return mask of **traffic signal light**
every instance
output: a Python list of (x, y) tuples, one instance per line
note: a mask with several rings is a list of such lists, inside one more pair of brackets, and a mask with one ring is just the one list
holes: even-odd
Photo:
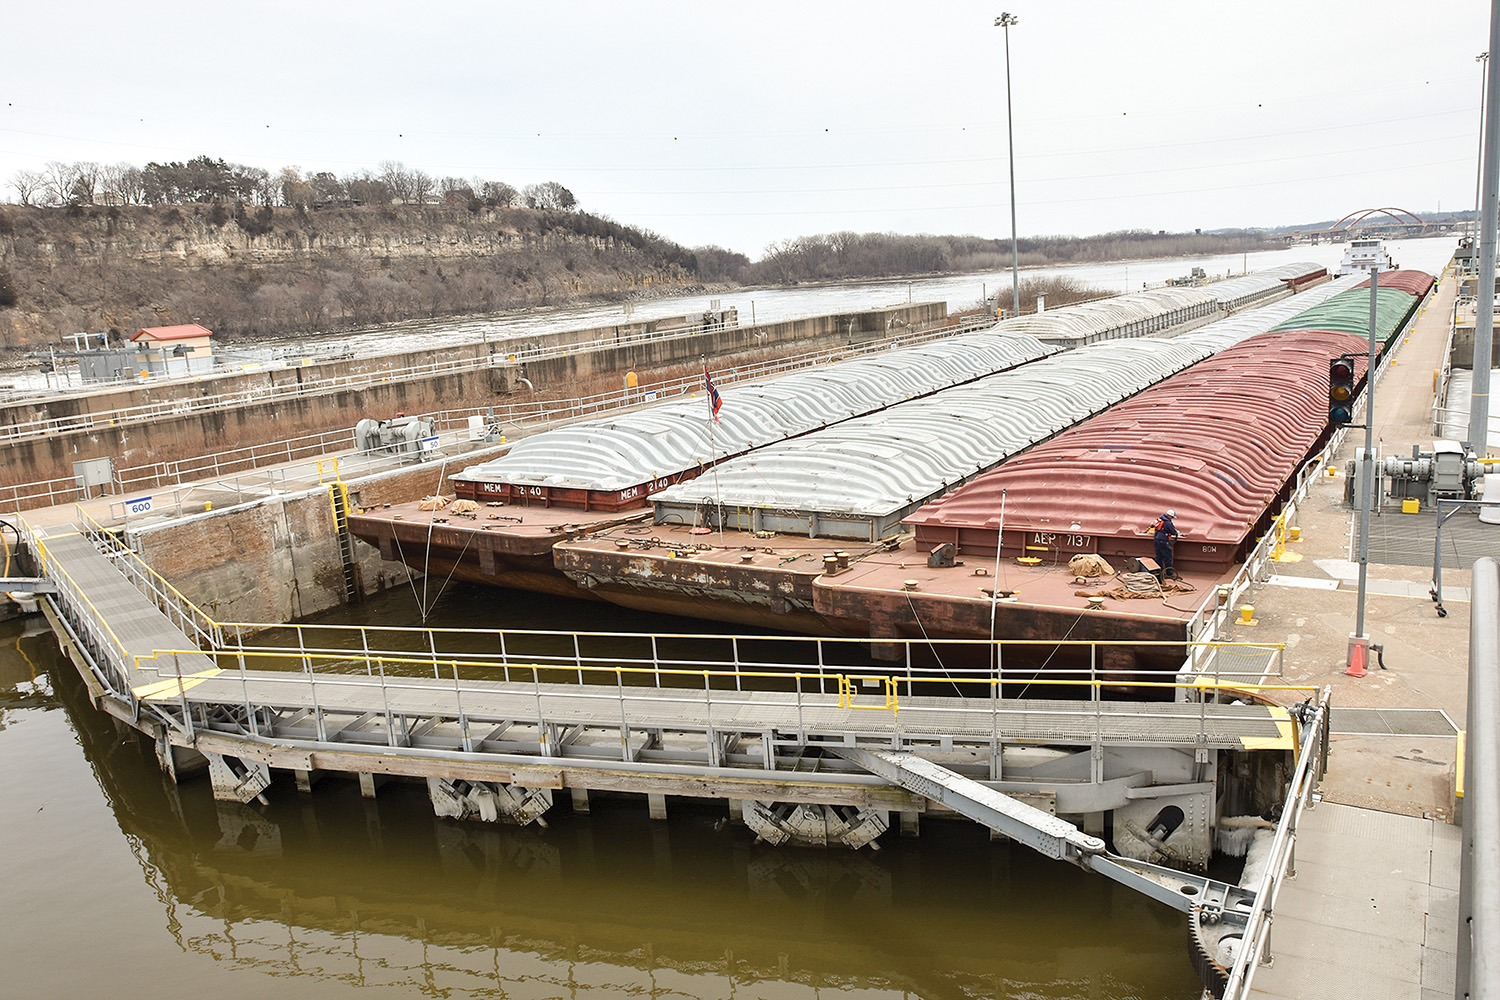
[(1353, 359), (1346, 357), (1331, 358), (1329, 369), (1328, 404), (1329, 422), (1336, 425), (1348, 424), (1352, 418), (1355, 381), (1355, 368)]

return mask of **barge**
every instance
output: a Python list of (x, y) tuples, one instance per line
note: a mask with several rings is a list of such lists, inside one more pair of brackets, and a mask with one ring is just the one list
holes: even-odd
[(1214, 293), (1146, 292), (1003, 322), (988, 329), (902, 347), (900, 336), (886, 354), (789, 374), (773, 383), (733, 386), (733, 402), (712, 422), (706, 400), (695, 396), (553, 430), (521, 441), (496, 460), (466, 469), (452, 478), (456, 497), (484, 509), (423, 511), (417, 502), (356, 511), (348, 518), (352, 534), (379, 548), (383, 560), (404, 562), (412, 571), (473, 582), (558, 594), (579, 594), (577, 586), (552, 568), (552, 544), (635, 517), (650, 517), (651, 496), (753, 449), (1044, 357), (1058, 350), (1044, 340), (1068, 343), (1084, 338), (1138, 336), (1177, 322), (1197, 322), (1211, 311), (1291, 293), (1294, 284), (1326, 273), (1312, 265), (1290, 265), (1250, 280), (1223, 283)]
[[(411, 505), (352, 516), (353, 532), (417, 570), (497, 585), (605, 599), (624, 606), (776, 629), (832, 634), (851, 631), (846, 612), (819, 610), (815, 583), (826, 573), (899, 548), (912, 535), (901, 520), (922, 505), (1033, 445), (1329, 295), (1336, 289), (1306, 289), (1327, 273), (1310, 265), (1290, 265), (1272, 272), (1226, 282), (1207, 291), (1174, 289), (1163, 314), (1183, 308), (1182, 295), (1210, 295), (1227, 310), (1299, 293), (1295, 299), (1168, 339), (1139, 336), (1155, 328), (1136, 314), (1144, 294), (1112, 300), (1117, 339), (1036, 361), (822, 428), (684, 468), (645, 443), (653, 426), (668, 440), (678, 427), (660, 415), (568, 428), (517, 446), (509, 456), (458, 476), (458, 495), (479, 505), (461, 514), (416, 511)], [(1024, 326), (1042, 339), (1088, 341), (1102, 325), (1103, 305), (1078, 311), (1064, 309), (998, 325), (992, 333)], [(931, 345), (888, 356), (900, 364), (934, 350)], [(738, 389), (724, 414), (747, 408)], [(707, 404), (696, 403), (699, 426), (707, 422)], [(581, 469), (574, 482), (566, 470)]]
[[(1196, 374), (1217, 355), (1352, 286), (1352, 279), (1291, 302), (1237, 316), (1172, 340), (1101, 344), (1060, 355), (1030, 368), (885, 414), (879, 421), (854, 421), (833, 431), (769, 448), (719, 468), (715, 484), (699, 481), (657, 495), (654, 523), (584, 533), (556, 546), (556, 566), (591, 594), (636, 609), (823, 634), (988, 637), (992, 616), (1015, 622), (999, 635), (1039, 638), (1088, 627), (1072, 621), (1090, 602), (1076, 598), (1069, 557), (1097, 543), (1077, 541), (1082, 531), (1058, 531), (1057, 517), (1072, 525), (1067, 497), (1050, 494), (1040, 506), (1055, 518), (1023, 544), (1019, 533), (1006, 557), (1004, 582), (993, 554), (998, 502), (989, 511), (987, 558), (967, 558), (969, 538), (946, 554), (932, 552), (957, 538), (913, 539), (922, 508), (994, 464), (1006, 466), (1042, 449), (1049, 407), (1087, 394), (1121, 371), (1128, 351), (1195, 351), (1165, 384), (1184, 384), (1188, 395), (1202, 394), (1204, 376)], [(1197, 608), (1197, 598), (1177, 609), (1134, 601), (1120, 609), (1138, 638), (1180, 641)], [(946, 620), (936, 634), (916, 608), (915, 590), (929, 600), (937, 579), (954, 580), (961, 603), (935, 617)], [(1181, 587), (1209, 591), (1234, 573), (1235, 547), (1210, 565), (1193, 565)], [(1322, 359), (1296, 371), (1305, 391), (1321, 396)], [(1162, 397), (1151, 388), (1082, 425), (1107, 424), (1115, 412)], [(1245, 367), (1226, 362), (1236, 392)], [(1125, 568), (1115, 545), (1099, 550)], [(1030, 384), (1051, 369), (1065, 376)], [(1256, 350), (1250, 368), (1265, 363), (1266, 354)], [(1325, 428), (1319, 420), (1303, 451)], [(1064, 431), (1078, 420), (1059, 421), (1053, 430)], [(1061, 629), (1053, 619), (1060, 612), (1070, 619)], [(1313, 421), (1300, 410), (1286, 419)], [(1261, 490), (1277, 493), (1285, 478)], [(1119, 627), (1101, 622), (1099, 636)], [(690, 534), (698, 524), (710, 528), (707, 534)], [(1079, 420), (1097, 411), (1081, 405)], [(1035, 567), (1012, 562), (1024, 555)], [(1259, 403), (1275, 408), (1280, 398)]]

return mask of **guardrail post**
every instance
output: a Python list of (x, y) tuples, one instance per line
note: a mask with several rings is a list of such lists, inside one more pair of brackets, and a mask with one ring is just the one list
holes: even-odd
[(183, 714), (183, 723), (187, 734), (194, 734), (195, 730), (192, 722), (188, 705), (185, 695), (185, 685), (181, 668), (179, 655), (174, 651), (173, 660), (178, 685), (179, 701)]
[(248, 682), (247, 678), (244, 652), (242, 648), (237, 654), (238, 668), (242, 685), (242, 695), (244, 699), (247, 725), (253, 735), (259, 736), (258, 726), (248, 693)]
[(539, 746), (539, 754), (544, 757), (550, 756), (550, 751), (541, 698), (539, 667), (533, 667), (534, 693), (536, 706)]
[(308, 676), (309, 685), (309, 694), (313, 703), (313, 708), (316, 734), (319, 742), (326, 742), (326, 731), (319, 700), (316, 693), (315, 673), (311, 657), (304, 651), (302, 659)]
[(469, 724), (463, 709), (461, 699), (461, 689), (457, 663), (452, 664), (455, 690), (456, 703), (462, 738), (462, 743), (465, 753), (473, 753), (473, 746), (469, 730)]
[(387, 745), (393, 747), (398, 745), (396, 741), (392, 714), (389, 702), (388, 693), (383, 665), (383, 658), (377, 658), (376, 663), (380, 684), (387, 731)]
[(705, 686), (706, 731), (707, 739), (708, 762), (711, 767), (717, 767), (721, 763), (717, 736), (712, 717), (712, 692), (710, 671), (704, 670), (703, 675)]
[(622, 761), (630, 761), (630, 750), (629, 729), (627, 719), (625, 703), (625, 694), (623, 682), (623, 672), (620, 668), (616, 668), (617, 684), (617, 694), (620, 713), (620, 734)]
[(1500, 834), (1500, 750), (1497, 746), (1497, 723), (1500, 719), (1500, 689), (1496, 669), (1500, 662), (1500, 629), (1496, 612), (1500, 605), (1500, 565), (1490, 556), (1475, 561), (1472, 572), (1468, 700), (1464, 760), (1460, 762), (1463, 778), (1463, 806), (1458, 924), (1459, 928), (1456, 996), (1490, 997), (1497, 994), (1496, 948), (1500, 940), (1500, 867), (1496, 844)]

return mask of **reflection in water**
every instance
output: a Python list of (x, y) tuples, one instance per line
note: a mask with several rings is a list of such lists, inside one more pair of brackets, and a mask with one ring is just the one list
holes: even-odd
[[(0, 708), (58, 719), (61, 705), (111, 813), (156, 901), (133, 929), (112, 928), (141, 942), (157, 941), (163, 925), (181, 953), (158, 950), (125, 973), (157, 977), (182, 964), (202, 989), (244, 994), (247, 974), (294, 978), (298, 996), (331, 995), (353, 986), (424, 996), (560, 997), (565, 996), (799, 997), (856, 991), (875, 997), (1197, 997), (1182, 917), (1104, 880), (989, 838), (969, 823), (928, 823), (917, 841), (887, 840), (879, 853), (771, 848), (725, 820), (722, 805), (673, 800), (671, 821), (651, 822), (640, 799), (596, 799), (588, 816), (555, 807), (546, 830), (454, 822), (433, 816), (423, 785), (391, 784), (366, 801), (354, 781), (327, 777), (305, 796), (286, 782), (273, 786), (269, 807), (215, 804), (204, 781), (175, 787), (160, 774), (150, 753), (89, 706), (81, 685), (48, 636), (20, 643), (53, 682), (36, 681), (15, 640), (0, 632)], [(87, 832), (82, 848), (103, 854), (118, 853), (119, 835), (106, 820)], [(0, 759), (15, 767), (10, 733), (0, 733)], [(30, 848), (8, 843), (12, 866)], [(68, 905), (61, 899), (27, 901), (35, 907)]]

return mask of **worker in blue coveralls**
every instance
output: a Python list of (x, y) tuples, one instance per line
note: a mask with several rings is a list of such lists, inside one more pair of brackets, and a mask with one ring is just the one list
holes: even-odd
[(1162, 572), (1163, 580), (1176, 576), (1173, 566), (1173, 546), (1179, 536), (1179, 532), (1174, 523), (1175, 509), (1167, 509), (1162, 516), (1157, 519), (1153, 526), (1155, 558)]

